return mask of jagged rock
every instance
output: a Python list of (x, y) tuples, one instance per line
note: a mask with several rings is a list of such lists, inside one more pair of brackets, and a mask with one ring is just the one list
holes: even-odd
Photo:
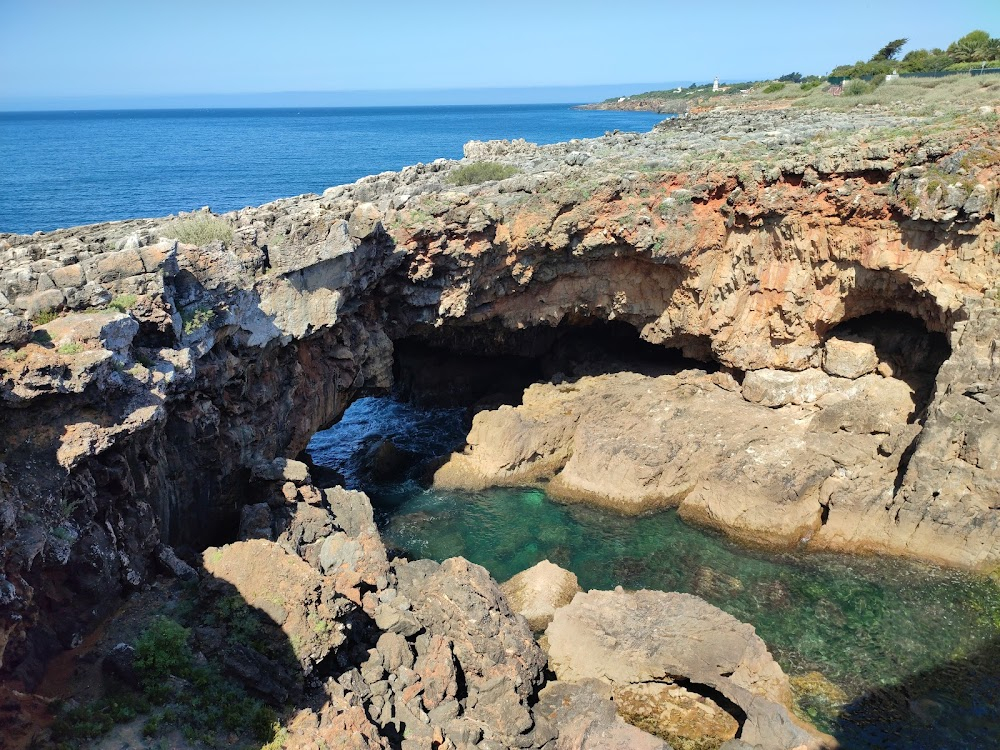
[(339, 607), (334, 600), (333, 587), (325, 584), (322, 576), (304, 561), (271, 542), (260, 538), (205, 550), (202, 559), (206, 572), (220, 581), (232, 586), (249, 605), (263, 611), (282, 630), (307, 675), (314, 667), (345, 642), (344, 626), (338, 619)]
[[(1, 353), (0, 378), (6, 444), (1, 515), (3, 576), (18, 585), (18, 618), (0, 644), (5, 671), (30, 658), (10, 646), (59, 619), (77, 620), (86, 631), (122, 592), (149, 580), (159, 543), (200, 547), (219, 535), (236, 507), (279, 492), (255, 486), (254, 459), (299, 455), (314, 432), (337, 418), (354, 398), (392, 388), (393, 340), (450, 346), (467, 354), (542, 354), (556, 333), (591, 322), (630, 326), (643, 341), (716, 362), (731, 373), (751, 372), (741, 391), (752, 394), (755, 371), (799, 372), (822, 365), (822, 340), (844, 322), (875, 316), (893, 330), (885, 309), (914, 316), (926, 339), (946, 336), (957, 348), (926, 411), (926, 423), (894, 424), (892, 403), (870, 419), (841, 399), (841, 386), (811, 403), (776, 407), (764, 423), (742, 402), (711, 400), (723, 437), (698, 427), (694, 459), (681, 437), (663, 437), (662, 399), (635, 392), (607, 410), (545, 421), (581, 439), (547, 431), (521, 406), (505, 417), (524, 444), (496, 454), (485, 472), (457, 459), (447, 470), (480, 484), (542, 481), (559, 471), (554, 487), (571, 499), (598, 499), (625, 510), (680, 503), (683, 516), (751, 539), (927, 557), (964, 567), (990, 569), (998, 564), (995, 447), (995, 308), (997, 172), (995, 162), (966, 156), (994, 153), (986, 128), (929, 134), (921, 121), (881, 112), (692, 113), (645, 134), (614, 133), (584, 142), (543, 146), (519, 142), (469, 144), (468, 159), (498, 159), (522, 171), (510, 180), (452, 190), (444, 181), (457, 162), (445, 160), (218, 217), (233, 239), (197, 247), (157, 241), (168, 221), (148, 218), (0, 239), (0, 314), (24, 318), (49, 309), (72, 315), (123, 294), (136, 295), (134, 354), (147, 364), (124, 362), (125, 341), (69, 355), (37, 341)], [(75, 503), (75, 542), (53, 546), (40, 566), (28, 512), (53, 519), (66, 501)], [(694, 384), (689, 394), (665, 400), (690, 415), (676, 421), (678, 436), (695, 425), (704, 389)], [(347, 569), (334, 584), (376, 609), (375, 593)], [(897, 358), (882, 356), (880, 375), (911, 378)], [(879, 135), (902, 124), (922, 131), (911, 143)], [(728, 159), (748, 145), (761, 150), (753, 165)], [(724, 458), (705, 479), (703, 455)], [(583, 167), (565, 163), (573, 152), (590, 154)], [(645, 420), (621, 406), (642, 400)], [(865, 376), (851, 382), (873, 402)], [(470, 456), (486, 444), (475, 428)], [(934, 379), (933, 367), (906, 382)], [(815, 150), (819, 133), (838, 135)]]
[(102, 670), (128, 685), (135, 688), (139, 687), (140, 679), (135, 666), (135, 650), (131, 645), (124, 643), (118, 643), (105, 656), (101, 664)]
[(322, 490), (337, 524), (348, 536), (355, 537), (365, 532), (372, 532), (376, 531), (373, 511), (370, 500), (363, 492), (347, 490), (340, 487), (336, 487)]
[[(752, 627), (691, 595), (648, 591), (626, 592), (594, 592), (578, 594), (570, 605), (558, 610), (546, 633), (551, 667), (561, 681), (601, 680), (610, 685), (621, 714), (670, 734), (706, 726), (691, 719), (697, 699), (691, 692), (699, 688), (722, 695), (746, 715), (732, 718), (741, 720), (740, 737), (781, 750), (801, 747), (822, 748), (830, 741), (813, 730), (798, 726), (786, 708), (792, 700), (788, 680)], [(670, 688), (683, 680), (684, 695), (672, 695)], [(648, 701), (663, 700), (655, 717)], [(713, 703), (708, 712), (714, 713), (721, 707)], [(725, 730), (725, 722), (708, 721), (719, 726)], [(728, 737), (715, 735), (721, 741)]]
[(512, 609), (526, 618), (531, 629), (536, 632), (543, 631), (551, 621), (555, 611), (571, 602), (575, 594), (581, 591), (576, 575), (555, 565), (546, 559), (536, 565), (516, 575), (501, 586), (501, 590), (506, 597)]
[(274, 535), (272, 527), (272, 515), (270, 507), (266, 502), (260, 504), (244, 506), (241, 510), (239, 530), (239, 539), (243, 541), (251, 539), (261, 539), (274, 540)]
[(458, 677), (451, 643), (448, 639), (438, 635), (429, 635), (417, 639), (417, 657), (414, 669), (418, 674), (423, 685), (422, 700), (425, 710), (432, 711), (444, 702), (455, 698), (458, 691)]
[[(439, 565), (426, 561), (397, 565), (398, 591), (411, 605), (414, 616), (429, 633), (451, 641), (451, 650), (464, 678), (467, 693), (466, 716), (488, 726), (496, 739), (504, 743), (533, 731), (534, 722), (527, 702), (542, 683), (545, 659), (524, 620), (513, 613), (498, 587), (485, 570), (461, 558), (452, 558)], [(444, 641), (427, 641), (438, 644), (439, 662), (444, 662)], [(467, 627), (470, 622), (478, 623), (474, 630)]]

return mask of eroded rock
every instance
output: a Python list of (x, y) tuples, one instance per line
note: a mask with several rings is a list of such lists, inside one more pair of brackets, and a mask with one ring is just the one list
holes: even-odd
[[(685, 594), (645, 591), (627, 591), (579, 593), (570, 605), (558, 610), (546, 632), (550, 666), (561, 681), (599, 680), (609, 685), (622, 714), (658, 731), (683, 737), (682, 731), (696, 730), (722, 742), (731, 726), (718, 712), (719, 704), (703, 704), (695, 697), (707, 691), (738, 707), (739, 715), (731, 717), (739, 723), (741, 738), (772, 748), (787, 750), (801, 746), (820, 748), (834, 743), (811, 729), (799, 726), (786, 709), (792, 700), (788, 680), (753, 629), (697, 597)], [(699, 710), (707, 714), (705, 724), (693, 719)], [(685, 688), (678, 694), (671, 693), (674, 686)]]

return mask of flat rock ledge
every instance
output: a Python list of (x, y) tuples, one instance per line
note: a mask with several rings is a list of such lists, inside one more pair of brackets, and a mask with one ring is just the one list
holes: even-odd
[(717, 747), (738, 735), (743, 742), (775, 750), (836, 748), (836, 741), (798, 722), (788, 710), (791, 697), (788, 679), (753, 629), (696, 596), (648, 590), (577, 593), (570, 605), (558, 610), (546, 632), (550, 666), (560, 682), (598, 681), (608, 686), (622, 718), (668, 739), (678, 747)]

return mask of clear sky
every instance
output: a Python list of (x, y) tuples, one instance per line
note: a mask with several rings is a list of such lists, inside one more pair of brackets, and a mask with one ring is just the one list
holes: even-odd
[[(1000, 0), (847, 0), (839, 2), (786, 1), (510, 0), (503, 2), (428, 0), (345, 2), (325, 0), (0, 0), (0, 109), (74, 98), (170, 97), (175, 103), (187, 96), (273, 92), (358, 91), (589, 86), (690, 81), (759, 79), (791, 72), (825, 74), (836, 65), (869, 58), (884, 42), (908, 36), (909, 48), (943, 46), (976, 27), (1000, 36)], [(385, 104), (404, 95), (384, 94)]]

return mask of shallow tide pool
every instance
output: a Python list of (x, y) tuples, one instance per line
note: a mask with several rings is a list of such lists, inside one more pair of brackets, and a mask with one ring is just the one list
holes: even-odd
[(640, 517), (625, 517), (589, 507), (556, 503), (535, 488), (495, 489), (479, 492), (444, 492), (426, 489), (412, 476), (381, 484), (364, 480), (362, 453), (386, 437), (412, 459), (412, 475), (420, 475), (420, 457), (438, 455), (462, 443), (465, 427), (461, 411), (426, 410), (384, 399), (365, 399), (352, 406), (339, 424), (315, 437), (308, 450), (316, 463), (340, 470), (348, 485), (362, 488), (372, 497), (386, 544), (408, 555), (441, 560), (460, 555), (487, 568), (500, 582), (546, 558), (575, 573), (584, 589), (643, 588), (693, 593), (754, 626), (794, 683), (800, 712), (849, 748), (1000, 748), (1000, 588), (992, 579), (889, 559), (800, 552), (779, 554), (743, 548), (716, 534), (686, 525), (673, 510)]

